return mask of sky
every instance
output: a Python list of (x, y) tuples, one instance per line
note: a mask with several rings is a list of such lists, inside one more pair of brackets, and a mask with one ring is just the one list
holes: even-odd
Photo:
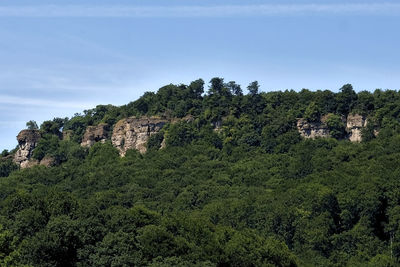
[(245, 87), (254, 80), (259, 81), (262, 91), (269, 91), (307, 88), (311, 90), (326, 89), (337, 91), (343, 84), (352, 83), (356, 91), (382, 89), (400, 89), (400, 33), (400, 1), (344, 0), (241, 0), (29, 0), (0, 0), (0, 149), (12, 149), (17, 145), (16, 136), (29, 120), (40, 122), (58, 117), (69, 117), (100, 104), (123, 105), (138, 98), (146, 91), (155, 91), (163, 85), (186, 83), (201, 78), (207, 82), (213, 77), (222, 77), (227, 81), (233, 80)]

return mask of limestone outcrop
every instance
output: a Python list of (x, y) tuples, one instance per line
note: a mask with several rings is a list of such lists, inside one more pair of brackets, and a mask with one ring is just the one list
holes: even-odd
[(40, 162), (39, 164), (46, 167), (51, 167), (55, 165), (55, 159), (51, 157), (45, 156)]
[(18, 164), (23, 168), (30, 167), (33, 163), (34, 161), (30, 162), (30, 160), (32, 156), (34, 148), (36, 147), (40, 139), (40, 134), (38, 130), (22, 130), (18, 135), (17, 137), (18, 143), (19, 148), (18, 149), (14, 156), (14, 162)]
[[(298, 119), (297, 124), (297, 128), (301, 136), (305, 138), (309, 138), (314, 139), (318, 137), (330, 137), (329, 129), (326, 123), (327, 116), (323, 116), (319, 122), (310, 122), (302, 118)], [(367, 126), (367, 121), (366, 117), (359, 114), (350, 114), (346, 117), (343, 117), (342, 120), (346, 126), (346, 130), (347, 134), (345, 138), (353, 142), (360, 142), (362, 139), (361, 130)], [(377, 133), (374, 134), (377, 135)]]
[(88, 126), (83, 137), (81, 144), (81, 146), (91, 147), (92, 146), (97, 142), (101, 142), (103, 143), (107, 140), (109, 136), (108, 125), (103, 123), (96, 126)]
[(364, 116), (357, 114), (350, 114), (347, 116), (346, 129), (346, 130), (348, 134), (348, 139), (353, 142), (360, 142), (362, 139), (361, 130), (365, 127), (367, 126), (367, 120)]
[(328, 127), (325, 122), (325, 118), (321, 118), (321, 122), (310, 122), (305, 119), (302, 118), (297, 120), (297, 128), (301, 136), (305, 138), (309, 138), (314, 139), (318, 137), (324, 138), (325, 137), (330, 137), (329, 131)]
[(146, 118), (138, 118), (130, 117), (132, 118), (123, 119), (117, 122), (114, 128), (113, 133), (111, 139), (112, 143), (120, 152), (120, 156), (125, 156), (127, 149), (135, 149), (142, 153), (146, 153), (146, 144), (150, 136), (154, 134), (159, 132), (168, 121), (166, 120), (154, 117)]

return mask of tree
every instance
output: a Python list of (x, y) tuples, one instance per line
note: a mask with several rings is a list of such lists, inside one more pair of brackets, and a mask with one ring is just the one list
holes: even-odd
[(350, 84), (346, 84), (340, 89), (340, 93), (337, 94), (337, 101), (338, 105), (337, 108), (337, 112), (340, 114), (347, 115), (352, 109), (356, 103), (357, 99), (357, 95), (353, 89), (352, 85)]
[(223, 90), (224, 86), (224, 80), (223, 78), (215, 77), (210, 80), (210, 85), (211, 83), (209, 90), (209, 94), (221, 94)]
[(64, 125), (68, 120), (67, 118), (54, 118), (52, 121), (48, 120), (49, 121), (44, 121), (41, 125), (40, 129), (43, 135), (44, 134), (49, 134), (59, 136), (57, 137), (61, 138), (61, 129), (62, 129)]
[(183, 146), (189, 144), (196, 138), (197, 132), (191, 123), (183, 122), (172, 124), (166, 135), (166, 144), (169, 146)]
[(304, 118), (308, 121), (311, 122), (316, 122), (320, 120), (321, 112), (318, 106), (315, 102), (311, 102), (306, 109), (304, 114)]
[(1, 157), (5, 157), (9, 155), (11, 153), (6, 149), (4, 149), (1, 153)]
[(340, 116), (333, 114), (329, 114), (327, 119), (326, 121), (327, 127), (328, 125), (330, 135), (334, 138), (339, 139), (344, 137), (345, 133), (345, 126)]
[(242, 96), (243, 94), (243, 90), (242, 92), (241, 86), (234, 81), (231, 81), (227, 83), (226, 86), (231, 92), (233, 94), (237, 96)]
[(27, 122), (26, 125), (27, 129), (32, 130), (37, 130), (39, 128), (36, 122), (37, 121), (31, 120)]
[(18, 166), (10, 159), (3, 159), (5, 160), (0, 160), (0, 177), (5, 177), (9, 176), (9, 174), (13, 171), (18, 169)]
[(250, 83), (247, 88), (249, 92), (250, 95), (254, 95), (253, 96), (258, 94), (259, 88), (260, 87), (258, 83), (258, 81), (254, 81)]
[(373, 120), (369, 120), (371, 121), (368, 121), (367, 126), (361, 129), (362, 140), (363, 142), (367, 142), (370, 141), (375, 138), (375, 125)]
[(204, 80), (200, 79), (197, 80), (193, 81), (192, 81), (188, 88), (190, 93), (191, 97), (195, 99), (201, 99), (201, 97), (204, 92)]

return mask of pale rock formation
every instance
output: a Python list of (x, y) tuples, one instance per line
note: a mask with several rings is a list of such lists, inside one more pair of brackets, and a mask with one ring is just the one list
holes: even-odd
[(361, 131), (363, 128), (367, 126), (367, 120), (364, 116), (357, 114), (349, 114), (347, 117), (346, 130), (348, 133), (348, 139), (352, 142), (359, 142), (362, 140), (362, 136)]
[(218, 120), (220, 121), (213, 122), (212, 125), (213, 129), (215, 132), (220, 133), (222, 130), (222, 120)]
[(54, 158), (46, 156), (40, 161), (40, 163), (39, 164), (43, 166), (48, 167), (54, 166), (55, 162)]
[(132, 118), (123, 119), (117, 122), (114, 128), (113, 133), (111, 139), (112, 143), (120, 152), (120, 156), (125, 156), (127, 149), (136, 149), (141, 153), (145, 153), (147, 149), (146, 144), (150, 136), (154, 134), (159, 132), (168, 121), (158, 118), (153, 117), (147, 118), (138, 118), (130, 117)]
[(297, 124), (297, 128), (301, 136), (305, 138), (309, 138), (314, 139), (318, 137), (324, 138), (326, 137), (330, 137), (329, 131), (328, 127), (325, 122), (325, 118), (321, 118), (321, 122), (309, 122), (305, 119), (300, 118), (302, 119), (298, 119)]
[(83, 137), (81, 144), (81, 146), (91, 147), (92, 146), (97, 142), (101, 142), (103, 143), (107, 140), (109, 136), (108, 125), (103, 123), (96, 126), (88, 126)]
[(185, 122), (190, 123), (194, 121), (195, 119), (193, 115), (186, 115), (185, 117), (181, 118), (160, 118), (167, 121), (171, 123), (172, 124), (174, 124), (182, 121)]
[(29, 167), (33, 165), (37, 165), (39, 163), (35, 161), (34, 160), (30, 161), (31, 158), (33, 153), (34, 148), (36, 147), (40, 139), (40, 134), (38, 130), (22, 130), (18, 135), (17, 137), (19, 149), (17, 151), (14, 156), (14, 162), (20, 165), (22, 169), (23, 168)]
[(166, 146), (166, 140), (165, 137), (161, 143), (160, 148), (161, 149), (162, 149), (166, 148), (167, 144)]
[[(330, 137), (329, 130), (325, 122), (326, 122), (327, 116), (321, 117), (320, 122), (309, 122), (304, 119), (298, 119), (297, 123), (297, 127), (299, 132), (302, 137), (306, 138), (310, 138), (314, 139), (318, 137)], [(342, 120), (346, 125), (346, 130), (347, 134), (346, 138), (352, 142), (360, 142), (362, 139), (361, 130), (367, 126), (367, 120), (364, 116), (357, 114), (348, 114), (347, 118), (343, 117)], [(374, 134), (377, 135), (378, 131)]]

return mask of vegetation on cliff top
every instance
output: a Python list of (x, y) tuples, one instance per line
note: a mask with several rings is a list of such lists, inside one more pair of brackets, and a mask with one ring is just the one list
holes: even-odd
[[(210, 82), (209, 90), (204, 94), (204, 81), (198, 80), (188, 85), (167, 85), (155, 93), (147, 92), (140, 99), (120, 107), (102, 105), (69, 118), (46, 121), (40, 127), (42, 138), (33, 154), (38, 160), (48, 155), (56, 159), (56, 167), (37, 166), (17, 171), (8, 152), (3, 151), (0, 169), (0, 266), (398, 266), (400, 256), (400, 93), (396, 91), (354, 92), (350, 84), (343, 86), (339, 93), (309, 90), (260, 93), (258, 83), (250, 83), (246, 96), (238, 84), (214, 77)], [(96, 144), (88, 150), (78, 145), (87, 126), (106, 122), (111, 126), (124, 117), (144, 115), (182, 118), (191, 115), (195, 119), (167, 125), (161, 133), (151, 137), (145, 155), (131, 149), (122, 159), (110, 142)], [(335, 138), (303, 140), (296, 129), (296, 119), (302, 117), (313, 122), (330, 113), (328, 125)], [(363, 143), (353, 143), (342, 139), (344, 127), (340, 118), (352, 112), (368, 116), (369, 124), (363, 131)], [(71, 139), (62, 141), (62, 132), (68, 132)], [(165, 136), (167, 148), (158, 149)], [(377, 138), (372, 132), (379, 129)]]

